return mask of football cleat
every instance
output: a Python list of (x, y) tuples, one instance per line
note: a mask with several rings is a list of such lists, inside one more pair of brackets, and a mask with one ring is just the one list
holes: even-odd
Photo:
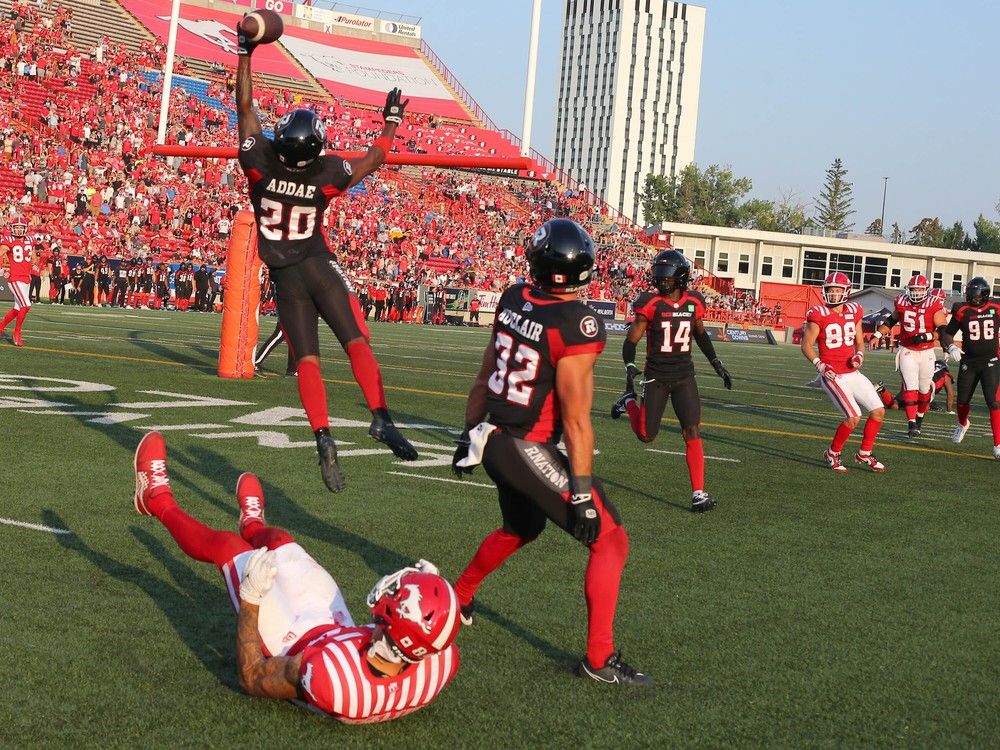
[(626, 405), (629, 400), (635, 400), (636, 396), (634, 392), (628, 391), (619, 398), (611, 407), (611, 415), (612, 419), (618, 419), (627, 412)]
[(170, 486), (166, 463), (166, 448), (162, 435), (157, 432), (150, 432), (145, 435), (137, 446), (134, 459), (135, 483), (134, 505), (137, 512), (143, 515), (153, 515), (148, 506), (149, 500), (165, 491), (170, 493)]
[(883, 381), (877, 381), (875, 385), (875, 389), (877, 394), (881, 395), (886, 389), (885, 385), (884, 385)]
[(847, 467), (842, 464), (840, 454), (827, 449), (824, 453), (824, 457), (831, 469), (838, 473), (845, 473), (848, 471)]
[(716, 501), (705, 491), (701, 490), (693, 493), (691, 504), (691, 512), (698, 513), (712, 511), (717, 505)]
[(600, 668), (594, 668), (585, 656), (577, 666), (577, 674), (581, 677), (588, 677), (595, 681), (607, 684), (616, 684), (632, 686), (651, 686), (654, 682), (650, 676), (640, 672), (622, 660), (620, 652), (616, 652), (610, 656), (604, 666)]
[(917, 415), (915, 422), (918, 433), (922, 430), (922, 424), (924, 419), (924, 415)]
[(953, 433), (952, 438), (953, 443), (958, 444), (962, 442), (971, 424), (971, 419), (964, 424), (959, 423), (956, 427)]
[(257, 476), (250, 472), (244, 472), (238, 479), (236, 489), (236, 496), (240, 509), (239, 526), (241, 533), (250, 523), (265, 523), (264, 512), (265, 499), (261, 484)]
[(854, 455), (854, 460), (858, 463), (866, 465), (874, 472), (880, 473), (886, 471), (886, 467), (870, 453), (864, 455), (859, 451)]
[(1000, 459), (1000, 445), (995, 445), (993, 448), (993, 455), (995, 459)]
[(907, 434), (909, 438), (919, 437), (921, 434), (921, 430), (918, 422), (914, 421), (910, 421), (908, 424), (908, 430)]
[(322, 428), (315, 432), (320, 467), (323, 480), (329, 490), (335, 493), (342, 491), (346, 486), (346, 478), (338, 460), (336, 445), (328, 429)]
[(462, 606), (460, 610), (461, 616), (461, 620), (464, 626), (471, 626), (474, 621), (474, 614), (475, 600), (473, 599), (466, 605)]
[(412, 445), (402, 434), (395, 425), (385, 409), (376, 409), (373, 413), (373, 418), (368, 434), (374, 439), (387, 445), (397, 457), (405, 461), (415, 461), (418, 457), (418, 453)]
[(20, 334), (16, 330), (12, 334), (12, 340), (16, 347), (23, 347), (23, 340)]

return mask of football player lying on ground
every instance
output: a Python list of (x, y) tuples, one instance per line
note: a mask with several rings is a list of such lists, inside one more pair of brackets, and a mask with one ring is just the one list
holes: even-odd
[(332, 492), (340, 492), (347, 482), (338, 460), (336, 445), (330, 433), (326, 389), (321, 376), (318, 325), (320, 316), (331, 329), (350, 360), (353, 375), (373, 416), (368, 435), (388, 446), (397, 457), (412, 462), (419, 454), (394, 424), (388, 412), (381, 372), (370, 345), (370, 336), (357, 297), (328, 246), (324, 230), (324, 217), (328, 205), (381, 166), (392, 145), (396, 128), (402, 121), (407, 101), (401, 101), (399, 88), (389, 92), (383, 112), (384, 129), (363, 157), (348, 161), (337, 155), (322, 155), (326, 142), (326, 125), (312, 109), (297, 109), (284, 114), (275, 126), (273, 140), (265, 137), (253, 103), (251, 57), (255, 45), (238, 29), (239, 49), (236, 83), (240, 164), (247, 178), (258, 231), (258, 251), (276, 285), (277, 306), (282, 328), (297, 365), (299, 396), (315, 437), (323, 481)]
[[(935, 401), (937, 393), (944, 391), (946, 395), (946, 413), (955, 414), (955, 390), (953, 384), (954, 379), (945, 360), (935, 360), (935, 367), (932, 384), (931, 399), (928, 410), (935, 411), (940, 411), (940, 406)], [(894, 396), (885, 386), (882, 381), (877, 381), (876, 390), (886, 408), (894, 410), (902, 409), (904, 405), (904, 398), (905, 384), (901, 384), (900, 392)]]
[[(473, 623), (473, 597), (484, 579), (514, 553), (538, 537), (549, 520), (587, 546), (589, 554), (584, 586), (588, 615), (587, 653), (578, 665), (578, 675), (604, 683), (649, 686), (653, 679), (627, 664), (614, 649), (613, 627), (621, 576), (628, 553), (628, 538), (618, 513), (598, 479), (592, 477), (594, 438), (590, 414), (593, 397), (594, 365), (606, 342), (605, 329), (592, 310), (576, 298), (589, 283), (596, 256), (591, 238), (576, 222), (560, 218), (544, 223), (529, 242), (526, 254), (533, 283), (513, 285), (501, 295), (493, 333), (467, 401), (466, 427), (453, 458), (453, 470), (460, 477), (481, 462), (497, 487), (503, 524), (485, 538), (456, 583), (464, 623)], [(556, 446), (564, 430), (568, 458)]]
[(346, 723), (367, 723), (394, 719), (430, 704), (459, 669), (459, 653), (453, 642), (460, 626), (460, 611), (455, 592), (432, 564), (422, 561), (382, 578), (367, 596), (374, 624), (356, 626), (336, 581), (285, 530), (265, 525), (263, 488), (255, 475), (245, 472), (238, 480), (236, 494), (240, 509), (239, 534), (207, 527), (184, 512), (173, 498), (166, 463), (166, 447), (160, 433), (147, 433), (135, 453), (135, 508), (141, 515), (155, 515), (190, 558), (214, 564), (223, 575), (232, 603), (238, 612), (236, 643), (240, 686), (252, 696), (297, 701)]
[[(633, 304), (635, 315), (623, 342), (622, 355), (626, 369), (626, 387), (624, 395), (612, 406), (611, 415), (614, 420), (627, 413), (634, 433), (641, 442), (651, 443), (658, 434), (666, 404), (669, 398), (681, 428), (692, 491), (691, 512), (706, 512), (716, 507), (716, 502), (704, 489), (704, 451), (700, 431), (702, 405), (695, 377), (691, 343), (693, 339), (728, 389), (732, 388), (731, 376), (719, 359), (702, 321), (706, 311), (705, 299), (697, 292), (688, 290), (690, 264), (680, 251), (668, 250), (659, 253), (653, 260), (651, 275), (656, 292), (642, 292)], [(636, 346), (645, 335), (647, 342), (641, 405), (637, 401), (634, 382), (638, 369), (635, 364)]]

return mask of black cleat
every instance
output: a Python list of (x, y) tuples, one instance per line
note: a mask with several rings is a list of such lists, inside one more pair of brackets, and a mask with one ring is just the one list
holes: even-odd
[(650, 686), (654, 683), (651, 677), (638, 671), (622, 660), (620, 652), (616, 652), (609, 657), (605, 665), (599, 669), (592, 666), (586, 657), (581, 660), (577, 668), (577, 674), (582, 677), (588, 677), (595, 681), (608, 684), (616, 684), (632, 686)]
[(886, 389), (885, 385), (884, 385), (883, 381), (877, 381), (875, 385), (875, 389), (877, 394), (881, 395)]
[(918, 422), (914, 421), (910, 421), (908, 424), (908, 437), (912, 438), (921, 436), (921, 430)]
[(346, 487), (346, 478), (338, 461), (336, 445), (328, 429), (322, 428), (315, 432), (321, 472), (325, 484), (331, 492), (338, 493)]
[(634, 392), (628, 391), (619, 398), (611, 407), (611, 415), (612, 419), (618, 419), (627, 412), (625, 405), (629, 399), (634, 400), (636, 397)]
[(716, 501), (705, 491), (698, 491), (693, 494), (691, 504), (691, 512), (698, 513), (707, 512), (713, 510), (717, 505)]
[(475, 600), (473, 599), (468, 604), (461, 607), (461, 619), (464, 626), (471, 626), (474, 621), (474, 616)]
[(916, 419), (916, 428), (917, 426), (918, 434), (922, 429), (922, 424), (924, 417), (925, 416), (920, 416), (918, 415)]
[(418, 457), (418, 453), (412, 445), (402, 434), (394, 424), (387, 411), (383, 409), (378, 409), (373, 412), (373, 418), (368, 434), (374, 439), (387, 445), (397, 457), (405, 461), (415, 461)]

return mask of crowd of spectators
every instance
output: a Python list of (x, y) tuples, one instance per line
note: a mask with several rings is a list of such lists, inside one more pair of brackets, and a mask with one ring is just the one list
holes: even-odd
[[(143, 73), (161, 69), (165, 49), (160, 44), (144, 42), (136, 52), (103, 37), (89, 50), (75, 44), (71, 10), (46, 0), (14, 3), (0, 43), (0, 150), (6, 166), (0, 168), (0, 193), (6, 207), (5, 223), (21, 220), (50, 237), (46, 243), (68, 255), (216, 265), (223, 264), (235, 214), (248, 206), (243, 178), (235, 161), (152, 157), (160, 92), (155, 78)], [(600, 249), (597, 270), (588, 293), (591, 298), (618, 301), (621, 310), (646, 285), (648, 264), (656, 249), (642, 242), (634, 228), (614, 225), (584, 198), (549, 182), (453, 170), (384, 168), (347, 196), (332, 203), (326, 219), (330, 244), (351, 280), (364, 287), (379, 281), (396, 297), (409, 299), (417, 288), (465, 287), (496, 291), (524, 277), (523, 247), (532, 230), (552, 215), (569, 215), (588, 227)], [(173, 88), (166, 142), (184, 145), (232, 145), (233, 77), (228, 70), (208, 82), (207, 97), (197, 97), (180, 87)], [(288, 109), (313, 105), (326, 119), (331, 150), (365, 150), (381, 129), (380, 113), (340, 100), (310, 104), (300, 94), (266, 87), (260, 79), (255, 84), (258, 110), (267, 129)], [(437, 150), (443, 153), (488, 153), (492, 147), (474, 127), (409, 114), (394, 147), (401, 151)], [(712, 301), (721, 309), (750, 313), (748, 297)]]

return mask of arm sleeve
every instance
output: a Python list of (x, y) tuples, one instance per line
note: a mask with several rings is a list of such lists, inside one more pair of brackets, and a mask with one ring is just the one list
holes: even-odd
[(622, 348), (622, 357), (625, 364), (627, 365), (635, 363), (637, 348), (636, 343), (629, 340), (626, 335)]
[(708, 333), (703, 329), (699, 332), (695, 331), (694, 336), (695, 340), (699, 348), (710, 362), (718, 358), (710, 337)]

